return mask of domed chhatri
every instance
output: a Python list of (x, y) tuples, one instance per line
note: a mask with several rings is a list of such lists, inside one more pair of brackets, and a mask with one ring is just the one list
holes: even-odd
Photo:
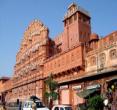
[(93, 32), (90, 36), (90, 41), (95, 40), (99, 40), (99, 38), (98, 34), (94, 33)]

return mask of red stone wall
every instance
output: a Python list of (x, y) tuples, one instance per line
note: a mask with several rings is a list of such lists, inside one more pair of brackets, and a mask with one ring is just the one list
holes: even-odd
[(52, 73), (55, 74), (63, 72), (75, 67), (80, 66), (84, 65), (83, 64), (83, 56), (82, 58), (83, 54), (83, 50), (82, 52), (83, 47), (80, 45), (72, 49), (67, 52), (63, 53), (59, 55), (57, 55), (47, 60), (44, 65), (44, 77), (46, 77), (50, 74)]

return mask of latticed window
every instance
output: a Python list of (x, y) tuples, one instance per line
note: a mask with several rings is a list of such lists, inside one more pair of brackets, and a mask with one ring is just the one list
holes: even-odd
[(114, 49), (110, 51), (110, 58), (113, 59), (117, 58), (117, 50), (115, 49)]

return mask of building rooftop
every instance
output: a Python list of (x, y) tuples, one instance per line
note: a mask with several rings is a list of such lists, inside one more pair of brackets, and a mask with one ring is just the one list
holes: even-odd
[(64, 17), (64, 19), (68, 18), (74, 14), (74, 13), (79, 12), (80, 12), (89, 17), (90, 17), (90, 15), (88, 11), (83, 8), (79, 6), (75, 3), (71, 3), (68, 7), (68, 10)]

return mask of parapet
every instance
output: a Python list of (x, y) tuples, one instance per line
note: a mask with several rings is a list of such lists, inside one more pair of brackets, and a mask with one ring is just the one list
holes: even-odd
[(75, 3), (71, 3), (68, 7), (68, 10), (64, 17), (64, 21), (67, 17), (68, 18), (74, 14), (74, 13), (79, 12), (80, 12), (89, 17), (90, 17), (90, 15), (88, 11), (87, 11), (83, 8), (79, 6)]

